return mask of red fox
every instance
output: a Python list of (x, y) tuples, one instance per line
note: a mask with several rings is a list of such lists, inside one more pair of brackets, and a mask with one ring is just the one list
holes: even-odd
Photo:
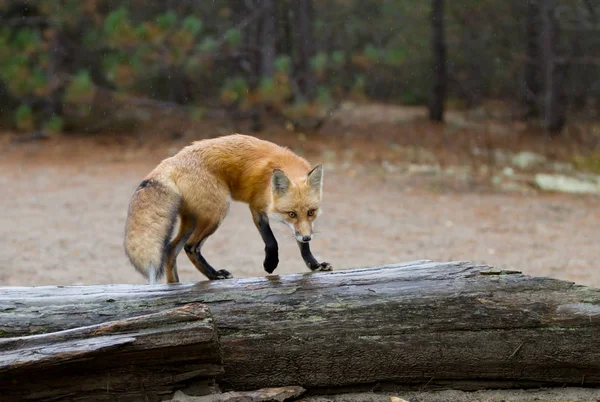
[[(270, 226), (270, 219), (279, 220), (291, 228), (297, 241), (303, 260), (311, 271), (331, 271), (333, 266), (326, 262), (319, 263), (311, 253), (309, 242), (313, 237), (313, 223), (319, 214), (323, 183), (323, 165), (312, 167), (306, 160), (284, 147), (248, 135), (235, 134), (195, 142), (184, 148), (175, 155), (162, 161), (139, 185), (130, 201), (126, 223), (124, 245), (126, 254), (133, 265), (153, 285), (166, 273), (168, 283), (179, 282), (175, 258), (183, 248), (194, 266), (210, 280), (233, 278), (226, 269), (215, 270), (200, 253), (206, 239), (215, 232), (227, 214), (231, 199), (248, 203), (255, 224), (265, 244), (264, 270), (271, 274), (279, 264), (278, 245)], [(177, 220), (179, 220), (179, 232), (171, 239)]]

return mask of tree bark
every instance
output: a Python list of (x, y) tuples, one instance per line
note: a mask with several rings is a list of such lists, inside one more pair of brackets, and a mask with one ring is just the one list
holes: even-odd
[(297, 385), (308, 389), (381, 384), (438, 384), (463, 389), (561, 384), (600, 385), (600, 290), (548, 278), (534, 278), (515, 272), (503, 272), (468, 263), (415, 262), (402, 265), (322, 273), (273, 276), (171, 285), (125, 285), (18, 288), (0, 288), (0, 337), (16, 337), (58, 331), (121, 320), (195, 302), (202, 302), (210, 308), (219, 333), (225, 372), (216, 379), (222, 389), (239, 391), (270, 387)]
[[(40, 334), (0, 339), (0, 391), (3, 401), (20, 400), (51, 400), (74, 397), (78, 400), (159, 400), (162, 395), (171, 394), (192, 378), (200, 385), (195, 391), (204, 394), (211, 393), (215, 375), (223, 372), (217, 333), (207, 307), (196, 303), (156, 313), (129, 318), (105, 316), (108, 320), (91, 320), (98, 324), (46, 333), (57, 329), (40, 327), (32, 331)], [(38, 323), (26, 313), (26, 324), (32, 329)], [(66, 307), (65, 314), (74, 314), (75, 305)], [(91, 310), (87, 314), (97, 313)]]
[(444, 0), (432, 0), (432, 7), (431, 15), (432, 33), (433, 79), (432, 98), (430, 103), (429, 112), (430, 120), (440, 122), (444, 122), (444, 106), (447, 90), (446, 47), (444, 29)]

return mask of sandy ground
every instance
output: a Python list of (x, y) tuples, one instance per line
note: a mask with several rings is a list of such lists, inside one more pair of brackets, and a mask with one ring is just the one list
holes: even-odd
[[(435, 192), (409, 183), (407, 177), (360, 174), (351, 178), (342, 171), (326, 172), (322, 217), (317, 222), (318, 235), (311, 245), (315, 256), (341, 269), (425, 259), (438, 260), (470, 260), (508, 269), (520, 270), (528, 274), (549, 276), (588, 285), (600, 286), (600, 272), (598, 265), (598, 246), (600, 239), (600, 210), (597, 198), (560, 195), (525, 195), (471, 192)], [(31, 157), (5, 157), (0, 153), (0, 285), (19, 285), (145, 283), (144, 279), (130, 266), (123, 252), (123, 233), (128, 202), (136, 186), (157, 162), (156, 157), (123, 161), (118, 158), (76, 158), (33, 163)], [(235, 202), (221, 228), (205, 243), (205, 257), (218, 269), (225, 268), (238, 277), (262, 275), (263, 244), (252, 222), (247, 206)], [(280, 264), (275, 273), (307, 272), (289, 229), (278, 225), (273, 227), (280, 244)], [(181, 281), (205, 280), (181, 252), (178, 261)]]

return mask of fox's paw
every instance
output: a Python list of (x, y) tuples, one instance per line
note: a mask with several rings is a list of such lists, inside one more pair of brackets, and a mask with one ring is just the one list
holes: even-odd
[(265, 257), (265, 259), (263, 265), (265, 271), (270, 274), (275, 270), (278, 265), (279, 261), (278, 256), (276, 255), (270, 254)]
[(228, 271), (224, 269), (222, 269), (217, 271), (217, 274), (214, 279), (216, 280), (225, 279), (229, 279), (233, 278), (233, 275)]
[(316, 267), (309, 267), (312, 271), (317, 272), (324, 272), (331, 271), (333, 270), (333, 266), (330, 264), (326, 262), (321, 262), (323, 263), (319, 263)]

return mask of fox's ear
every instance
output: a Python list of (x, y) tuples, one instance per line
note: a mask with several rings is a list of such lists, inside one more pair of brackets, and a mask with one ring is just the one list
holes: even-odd
[(271, 182), (272, 190), (275, 194), (283, 195), (288, 189), (290, 185), (290, 181), (288, 177), (282, 170), (278, 169), (274, 169)]
[(316, 166), (308, 173), (308, 182), (312, 189), (320, 193), (322, 189), (323, 181), (323, 166), (320, 164)]

